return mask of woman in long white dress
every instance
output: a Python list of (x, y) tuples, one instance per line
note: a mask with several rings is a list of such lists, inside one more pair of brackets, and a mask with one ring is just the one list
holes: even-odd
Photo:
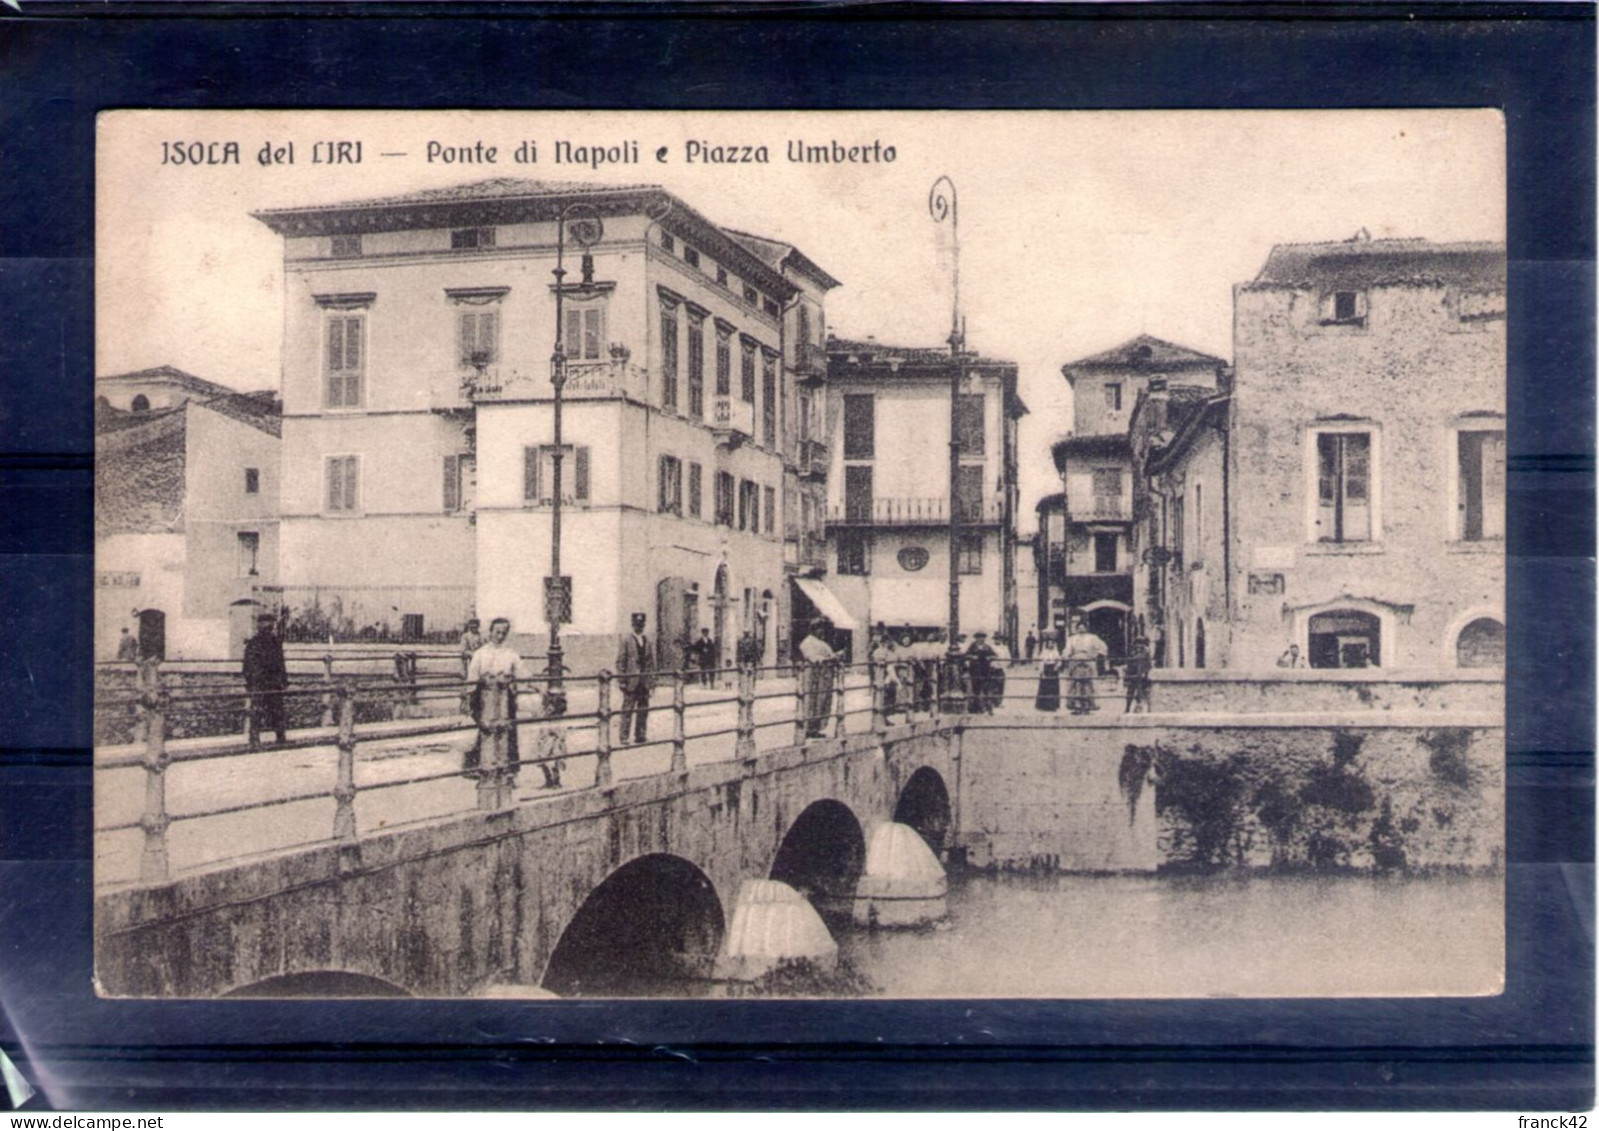
[(1068, 677), (1067, 706), (1073, 715), (1083, 715), (1098, 710), (1094, 682), (1100, 658), (1108, 656), (1108, 648), (1100, 638), (1089, 632), (1085, 621), (1079, 619), (1073, 623), (1073, 630), (1066, 642), (1064, 657)]

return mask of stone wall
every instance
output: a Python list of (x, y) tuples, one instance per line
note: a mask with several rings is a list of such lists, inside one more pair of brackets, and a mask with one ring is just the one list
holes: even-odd
[(1158, 669), (1152, 672), (1151, 707), (1159, 713), (1186, 712), (1381, 711), (1504, 712), (1504, 679), (1501, 671), (1406, 672), (1369, 669), (1271, 669), (1265, 671)]
[(1504, 839), (1503, 723), (1492, 714), (1350, 711), (1308, 715), (1130, 716), (1111, 721), (1043, 720), (1024, 726), (975, 719), (962, 730), (959, 829), (968, 864), (979, 867), (1101, 872), (1233, 867), (1341, 870), (1497, 869), (1502, 863)]

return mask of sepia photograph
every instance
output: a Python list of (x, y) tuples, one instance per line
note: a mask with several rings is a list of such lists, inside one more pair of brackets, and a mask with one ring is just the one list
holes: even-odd
[(94, 941), (96, 990), (108, 998), (1162, 999), (1489, 996), (1505, 982), (1506, 167), (1503, 115), (1462, 110), (881, 112), (107, 111), (98, 117), (95, 182), (94, 581)]

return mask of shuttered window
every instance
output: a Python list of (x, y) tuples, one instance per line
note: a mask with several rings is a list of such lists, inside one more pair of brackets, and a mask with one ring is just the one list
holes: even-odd
[[(547, 506), (553, 503), (555, 445), (538, 445), (524, 447), (524, 504), (535, 506)], [(562, 495), (564, 503), (586, 504), (590, 502), (590, 449), (583, 445), (563, 445), (562, 478)]]
[(364, 316), (358, 315), (328, 317), (326, 321), (326, 386), (325, 393), (326, 407), (333, 408), (361, 407), (362, 392)]
[(499, 361), (499, 316), (497, 311), (462, 311), (458, 318), (458, 355), (461, 366), (471, 366), (492, 364)]
[(332, 513), (353, 513), (359, 508), (359, 458), (353, 455), (329, 457), (325, 464), (326, 498), (326, 510)]

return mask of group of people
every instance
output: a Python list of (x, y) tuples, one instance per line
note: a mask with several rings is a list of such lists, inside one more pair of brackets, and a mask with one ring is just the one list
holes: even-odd
[[(1035, 707), (1039, 711), (1057, 713), (1061, 704), (1060, 678), (1064, 672), (1067, 682), (1065, 701), (1071, 715), (1086, 715), (1099, 710), (1099, 697), (1095, 682), (1108, 655), (1108, 647), (1102, 639), (1090, 631), (1085, 620), (1076, 618), (1063, 642), (1058, 642), (1056, 633), (1046, 632), (1036, 646), (1041, 668)], [(1121, 674), (1125, 696), (1125, 713), (1148, 713), (1149, 702), (1151, 658), (1147, 638), (1140, 636), (1134, 640)], [(1028, 652), (1031, 659), (1035, 647), (1033, 633), (1028, 633)]]

